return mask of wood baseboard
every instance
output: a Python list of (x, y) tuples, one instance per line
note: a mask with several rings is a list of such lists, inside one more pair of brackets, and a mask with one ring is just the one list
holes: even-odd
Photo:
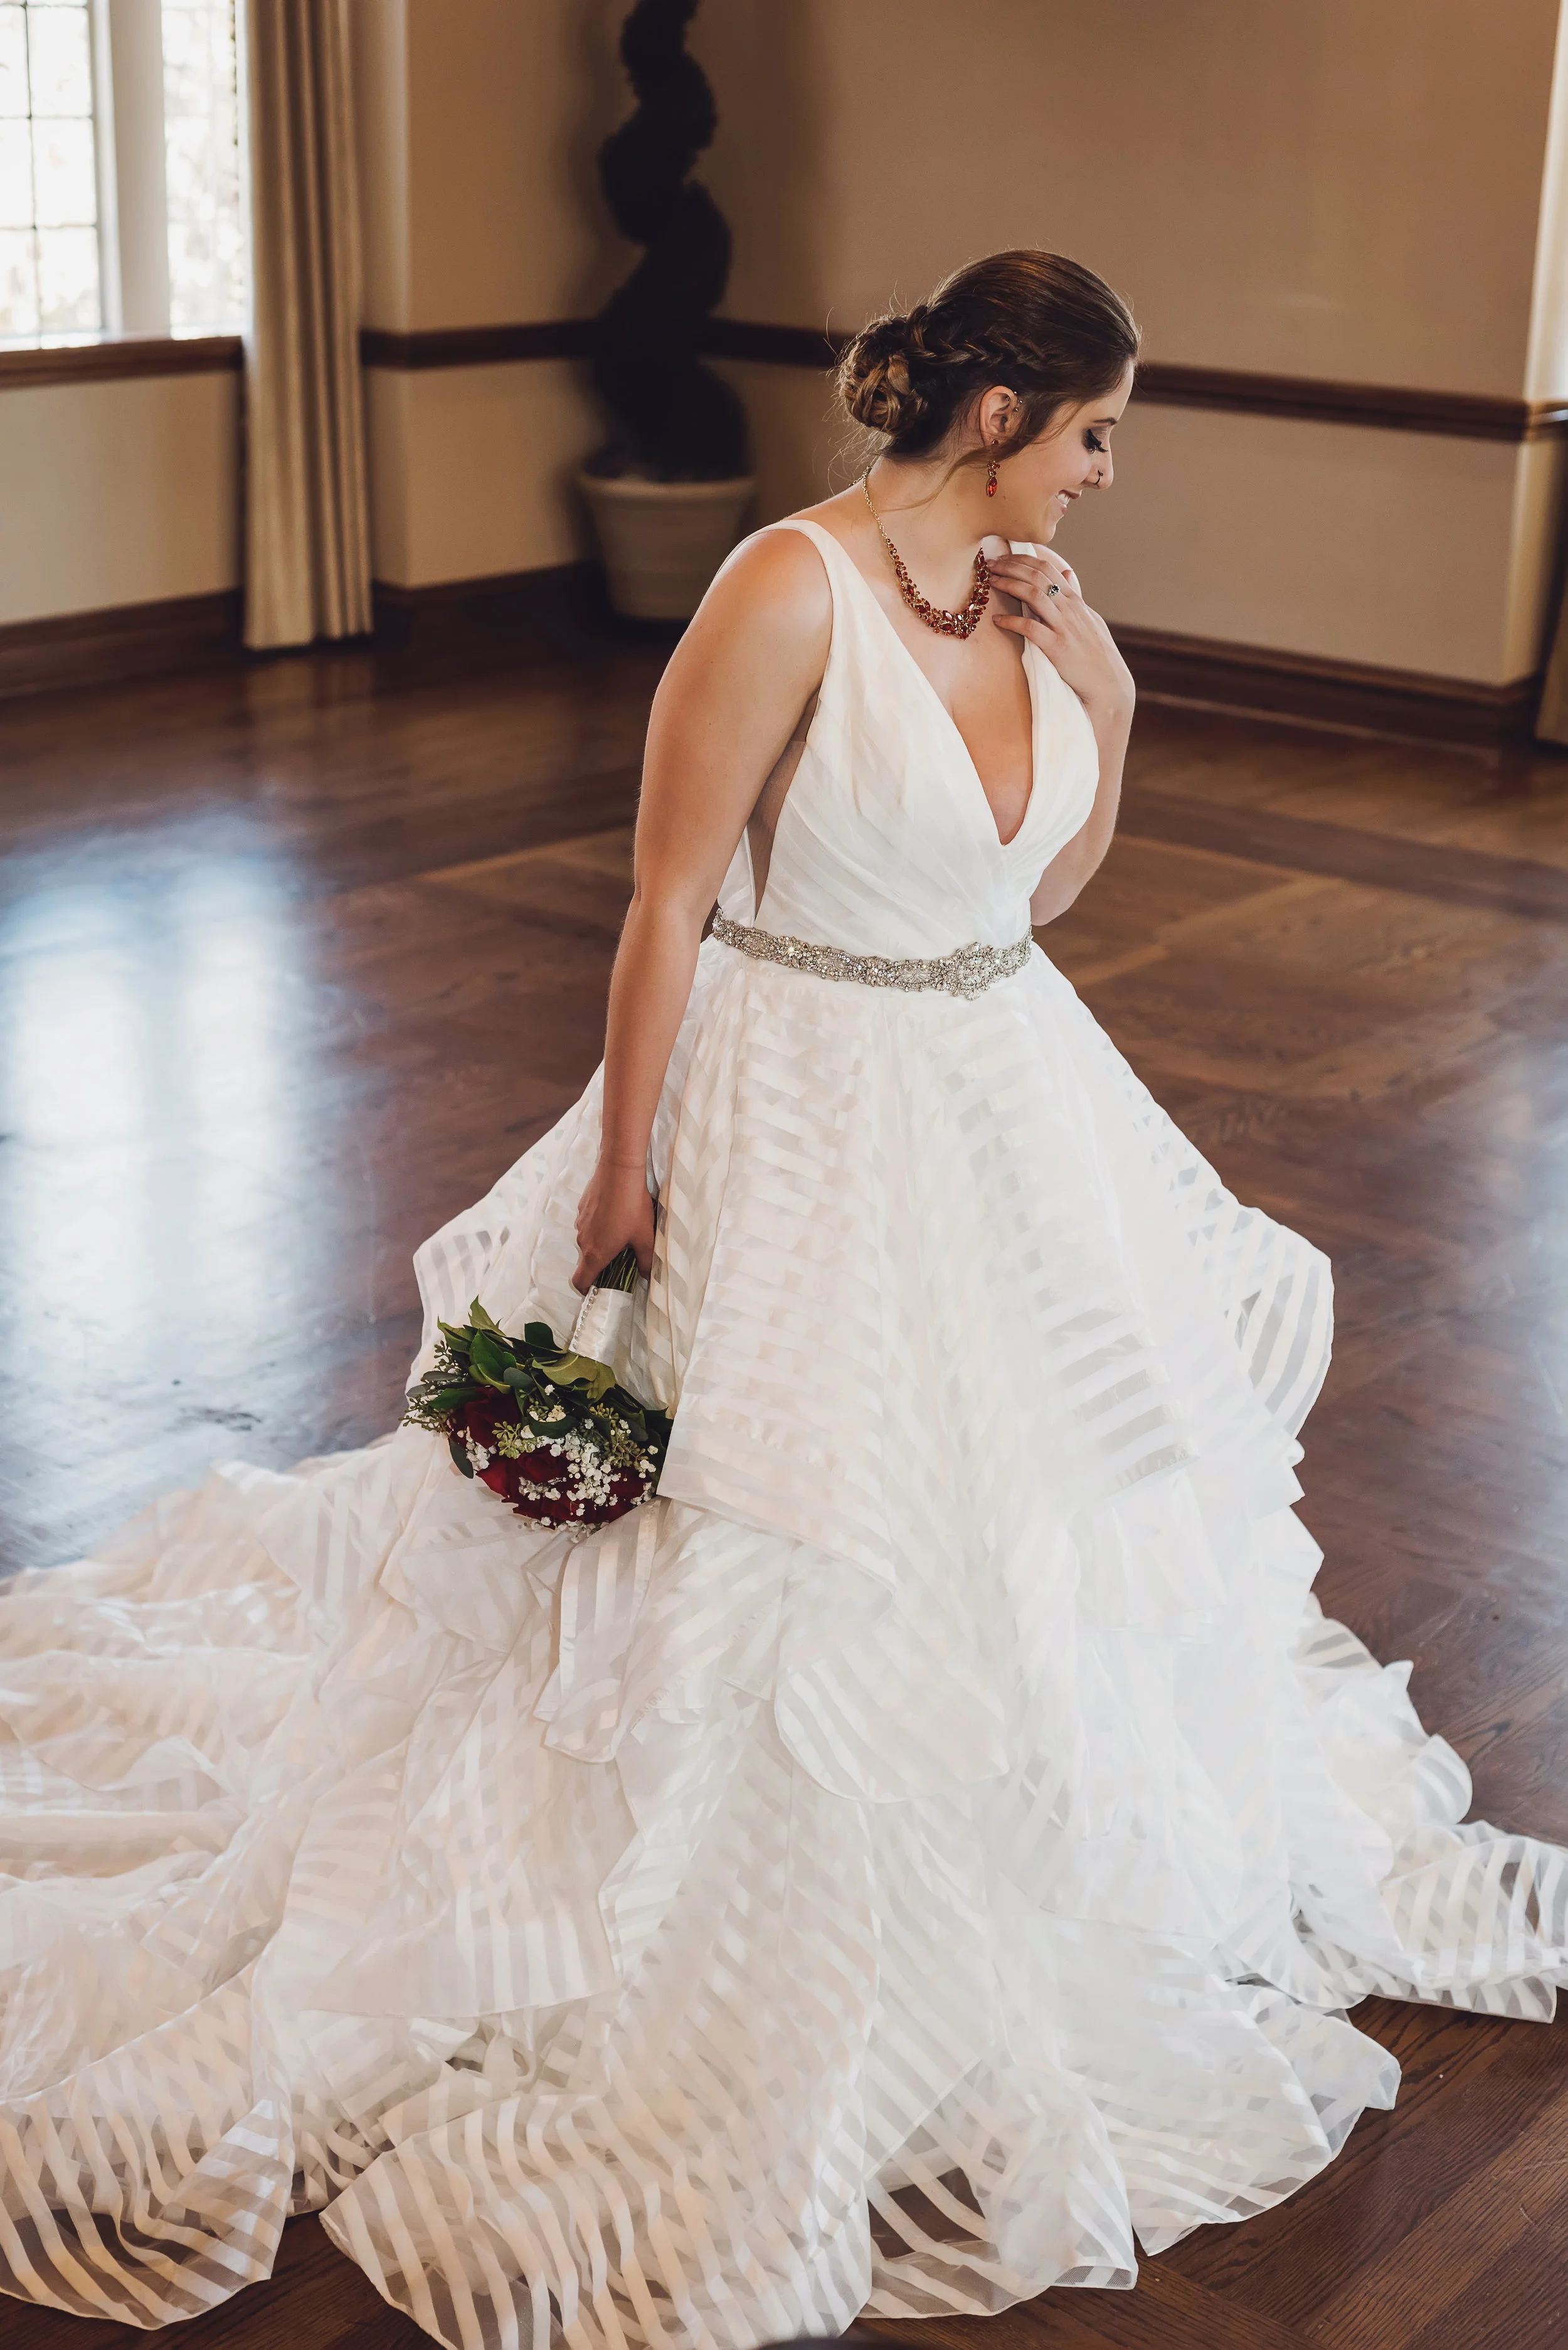
[[(1539, 677), (1497, 686), (1325, 660), (1118, 624), (1113, 630), (1145, 698), (1414, 737), (1476, 743), (1528, 741), (1541, 688)], [(636, 625), (613, 620), (597, 564), (584, 560), (538, 569), (414, 587), (375, 583), (373, 650), (393, 665), (429, 661), (440, 667), (577, 657)], [(240, 592), (234, 590), (0, 626), (0, 698), (235, 664), (243, 660)], [(673, 641), (678, 629), (638, 629), (651, 640)]]
[(1497, 685), (1327, 660), (1113, 623), (1113, 632), (1144, 698), (1266, 714), (1383, 733), (1474, 743), (1527, 741), (1532, 735), (1540, 689), (1539, 675)]
[(378, 654), (395, 660), (428, 656), (456, 660), (470, 654), (555, 658), (585, 650), (604, 634), (608, 619), (597, 564), (583, 560), (541, 568), (414, 587), (374, 582), (374, 641)]
[[(354, 640), (395, 665), (429, 660), (441, 668), (458, 668), (472, 658), (489, 662), (565, 658), (591, 650), (612, 629), (625, 632), (609, 616), (597, 565), (582, 560), (540, 569), (410, 588), (374, 582), (374, 638)], [(48, 618), (0, 627), (0, 698), (240, 664), (249, 659), (242, 641), (242, 596), (234, 591)], [(291, 650), (342, 651), (342, 645)]]
[(237, 589), (45, 618), (0, 627), (0, 698), (57, 689), (83, 687), (232, 663), (241, 657), (242, 598)]

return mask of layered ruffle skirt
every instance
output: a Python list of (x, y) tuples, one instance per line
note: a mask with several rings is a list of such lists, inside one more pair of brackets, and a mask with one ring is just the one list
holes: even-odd
[[(634, 1330), (633, 1383), (678, 1410), (659, 1501), (581, 1542), (526, 1527), (414, 1429), (282, 1476), (234, 1464), (158, 1504), (87, 1561), (15, 1579), (0, 1614), (0, 2287), (62, 2309), (151, 2326), (198, 2314), (270, 2270), (286, 2217), (312, 2210), (383, 2294), (448, 2345), (752, 2345), (882, 2315), (992, 2312), (1054, 2284), (1127, 2285), (1143, 2251), (1277, 2203), (1327, 2162), (1363, 2108), (1392, 2102), (1398, 2069), (1344, 2013), (1369, 1991), (1542, 2019), (1568, 1970), (1565, 1856), (1473, 1823), (1463, 1764), (1415, 1718), (1402, 1666), (1380, 1667), (1310, 1596), (1319, 1551), (1295, 1518), (1297, 1435), (1329, 1358), (1330, 1276), (1314, 1248), (1227, 1193), (1044, 959), (972, 1003), (833, 986), (706, 946), (654, 1133), (659, 1253)], [(571, 1320), (575, 1208), (597, 1151), (599, 1083), (417, 1262), (428, 1317)]]

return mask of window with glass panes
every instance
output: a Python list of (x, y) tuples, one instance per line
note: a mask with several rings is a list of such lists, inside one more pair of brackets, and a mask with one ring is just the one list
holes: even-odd
[(0, 338), (119, 328), (126, 317), (137, 332), (234, 329), (243, 323), (245, 292), (240, 179), (235, 0), (162, 0), (153, 8), (115, 13), (112, 0), (0, 0)]
[(243, 315), (244, 295), (239, 175), (234, 0), (162, 0), (162, 26), (171, 323), (175, 328), (236, 325)]
[(101, 322), (91, 37), (87, 0), (0, 0), (0, 335), (28, 335), (96, 328)]

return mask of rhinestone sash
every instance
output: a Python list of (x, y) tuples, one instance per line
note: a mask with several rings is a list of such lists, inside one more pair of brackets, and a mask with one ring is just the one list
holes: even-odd
[(909, 992), (945, 991), (958, 997), (973, 998), (997, 982), (1020, 972), (1028, 962), (1033, 940), (1029, 932), (1004, 949), (971, 942), (946, 955), (929, 959), (891, 959), (871, 954), (859, 955), (734, 922), (721, 913), (715, 915), (711, 934), (722, 943), (757, 960), (810, 972), (821, 978)]

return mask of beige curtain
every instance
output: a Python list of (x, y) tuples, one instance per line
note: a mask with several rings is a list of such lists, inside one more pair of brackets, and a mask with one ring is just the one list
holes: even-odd
[(370, 576), (361, 382), (358, 351), (360, 292), (359, 230), (352, 122), (348, 0), (245, 0), (254, 315), (247, 346), (245, 640), (258, 649), (365, 633), (371, 626)]
[(1568, 746), (1568, 592), (1564, 593), (1559, 608), (1553, 639), (1550, 647), (1535, 731), (1538, 738)]

